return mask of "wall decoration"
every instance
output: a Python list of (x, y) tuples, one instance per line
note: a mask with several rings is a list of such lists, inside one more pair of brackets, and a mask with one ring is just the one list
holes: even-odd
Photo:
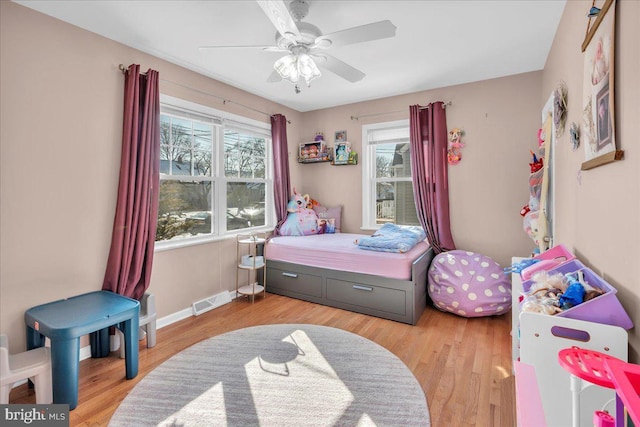
[(464, 134), (464, 131), (458, 128), (454, 128), (448, 132), (448, 147), (447, 158), (449, 164), (454, 165), (460, 162), (461, 158), (461, 149), (465, 145), (461, 142), (461, 138)]
[(574, 122), (572, 122), (570, 126), (569, 132), (570, 134), (570, 143), (571, 141), (573, 151), (575, 151), (578, 149), (580, 142), (580, 137), (579, 126)]
[(347, 134), (345, 130), (341, 131), (336, 131), (335, 134), (335, 142), (343, 142), (347, 141)]
[(563, 80), (554, 91), (554, 120), (555, 134), (557, 138), (561, 137), (564, 133), (567, 114), (567, 96), (568, 90), (565, 82)]
[(581, 136), (585, 153), (585, 162), (581, 165), (584, 171), (613, 161), (622, 159), (623, 150), (616, 150), (614, 98), (615, 87), (614, 83), (615, 21), (615, 0), (606, 0), (593, 24), (588, 26), (588, 31), (582, 46), (584, 54), (583, 103), (583, 130)]

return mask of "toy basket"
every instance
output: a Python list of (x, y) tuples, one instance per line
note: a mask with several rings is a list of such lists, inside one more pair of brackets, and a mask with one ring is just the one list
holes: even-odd
[[(547, 272), (551, 275), (558, 273), (567, 274), (574, 273), (580, 270), (583, 272), (585, 281), (590, 285), (606, 292), (602, 295), (556, 314), (558, 316), (616, 326), (629, 330), (633, 327), (633, 323), (619, 301), (616, 296), (617, 290), (607, 282), (596, 274), (577, 259), (573, 259)], [(533, 280), (529, 280), (522, 283), (523, 291), (528, 292), (533, 284)]]
[(521, 278), (524, 281), (531, 279), (536, 272), (543, 271), (548, 271), (558, 267), (559, 266), (564, 263), (575, 259), (575, 257), (564, 245), (560, 244), (532, 258), (539, 261), (525, 268), (520, 272)]
[(532, 258), (540, 260), (555, 260), (561, 262), (565, 262), (570, 261), (576, 258), (563, 244), (559, 244), (538, 255)]

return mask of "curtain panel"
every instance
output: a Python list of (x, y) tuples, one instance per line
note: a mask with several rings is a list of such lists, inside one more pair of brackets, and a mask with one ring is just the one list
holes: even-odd
[(434, 102), (425, 107), (417, 105), (410, 106), (410, 145), (412, 177), (415, 203), (419, 220), (427, 235), (428, 240), (436, 254), (455, 249), (450, 225), (448, 179), (447, 152), (447, 136), (446, 113), (443, 102)]
[(291, 187), (288, 154), (288, 145), (286, 129), (287, 124), (287, 120), (285, 116), (281, 114), (276, 114), (271, 116), (271, 128), (274, 158), (274, 200), (276, 213), (277, 223), (276, 227), (274, 231), (274, 235), (278, 235), (281, 227), (287, 217), (287, 204), (289, 200)]
[(110, 250), (102, 289), (140, 300), (150, 283), (153, 259), (158, 210), (160, 127), (159, 72), (150, 69), (144, 74), (140, 72), (140, 65), (132, 64), (125, 73), (123, 130), (120, 172), (116, 209)]

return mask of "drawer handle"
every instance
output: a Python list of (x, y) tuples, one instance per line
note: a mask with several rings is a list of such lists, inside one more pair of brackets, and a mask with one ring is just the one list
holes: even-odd
[(294, 273), (290, 273), (284, 272), (282, 274), (283, 276), (288, 277), (297, 278), (298, 276), (298, 275)]
[(357, 285), (353, 285), (353, 289), (367, 291), (371, 292), (373, 289), (372, 287)]

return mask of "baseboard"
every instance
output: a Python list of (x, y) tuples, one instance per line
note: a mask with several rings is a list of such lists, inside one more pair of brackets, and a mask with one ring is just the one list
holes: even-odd
[[(190, 307), (157, 319), (156, 325), (156, 329), (159, 329), (190, 317), (194, 316), (192, 307)], [(80, 349), (79, 361), (91, 358), (91, 350), (90, 346), (85, 346)], [(111, 336), (110, 349), (112, 351), (116, 351), (120, 346), (118, 335)], [(229, 291), (229, 294), (232, 300), (237, 298), (236, 291)]]

